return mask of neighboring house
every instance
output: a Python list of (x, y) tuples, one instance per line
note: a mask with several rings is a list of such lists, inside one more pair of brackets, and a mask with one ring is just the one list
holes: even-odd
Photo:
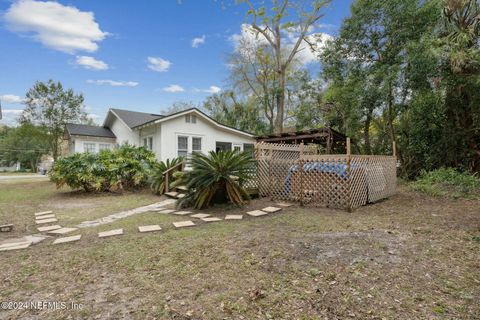
[(98, 126), (71, 124), (66, 125), (65, 137), (69, 143), (69, 152), (96, 152), (126, 143), (137, 146), (143, 146), (154, 152), (158, 160), (164, 161), (180, 156), (187, 156), (194, 152), (201, 152), (205, 153), (214, 150), (228, 150), (253, 151), (254, 141), (254, 135), (222, 124), (216, 121), (197, 109), (193, 108), (165, 116), (160, 115), (117, 109), (109, 109), (102, 127)]

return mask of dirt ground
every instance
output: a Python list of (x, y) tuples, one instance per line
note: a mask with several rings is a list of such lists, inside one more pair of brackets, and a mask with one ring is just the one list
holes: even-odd
[[(188, 229), (174, 230), (170, 222), (188, 219), (148, 213), (132, 216), (107, 226), (82, 230), (82, 239), (77, 243), (52, 246), (48, 240), (24, 250), (0, 253), (0, 301), (55, 301), (75, 303), (82, 308), (30, 310), (0, 310), (0, 319), (295, 319), (480, 319), (480, 201), (430, 198), (401, 187), (393, 198), (360, 208), (351, 213), (337, 210), (293, 206), (282, 212), (259, 218), (246, 217), (241, 221), (225, 221), (200, 225)], [(0, 185), (0, 223), (6, 220), (23, 221), (17, 235), (34, 230), (33, 213), (40, 208), (54, 210), (66, 226), (80, 221), (155, 202), (155, 197), (145, 193), (138, 195), (84, 195), (55, 190), (48, 182), (22, 182), (8, 185), (10, 196), (2, 196), (5, 185)], [(218, 207), (202, 211), (221, 217), (228, 213), (238, 213), (274, 204), (267, 199), (252, 201), (247, 208)], [(123, 227), (125, 235), (110, 239), (98, 239), (96, 232)], [(159, 223), (164, 230), (154, 234), (138, 234), (136, 226)], [(28, 189), (30, 196), (22, 199), (11, 195)]]

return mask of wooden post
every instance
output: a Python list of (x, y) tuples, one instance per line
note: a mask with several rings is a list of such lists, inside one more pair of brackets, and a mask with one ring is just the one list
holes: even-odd
[(304, 154), (304, 144), (303, 141), (300, 145), (299, 151), (300, 149), (300, 154), (299, 158), (302, 159)]
[(352, 205), (351, 201), (352, 197), (351, 193), (352, 191), (351, 185), (352, 186), (351, 165), (351, 141), (349, 137), (347, 137), (346, 145), (347, 161), (347, 200), (347, 208), (348, 212), (352, 212)]
[(269, 184), (269, 195), (271, 199), (272, 197), (273, 184), (272, 177), (272, 167), (273, 149), (273, 145), (271, 144), (269, 144), (269, 158), (268, 156), (269, 162), (269, 180), (268, 178)]
[(169, 172), (165, 173), (165, 177), (164, 181), (165, 185), (165, 193), (169, 192), (169, 173), (167, 173)]
[(393, 156), (396, 157), (396, 141), (393, 141), (392, 146), (392, 148)]

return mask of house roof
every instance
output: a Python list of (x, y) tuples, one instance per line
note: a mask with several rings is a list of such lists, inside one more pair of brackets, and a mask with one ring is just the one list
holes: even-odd
[(100, 137), (112, 138), (116, 138), (112, 131), (108, 128), (97, 126), (78, 124), (67, 124), (66, 127), (67, 132), (71, 135), (91, 136)]
[(118, 117), (131, 129), (140, 126), (149, 122), (163, 118), (164, 116), (158, 114), (154, 114), (139, 112), (120, 109), (116, 109), (112, 108), (111, 111)]
[[(184, 110), (164, 116), (162, 116), (158, 119), (153, 120), (143, 124), (144, 125), (146, 126), (155, 123), (163, 122), (191, 112), (194, 112), (203, 117), (215, 125), (219, 127), (230, 131), (234, 131), (241, 134), (251, 136), (249, 137), (253, 137), (255, 136), (251, 133), (223, 124), (217, 121), (198, 109), (199, 108), (191, 108)], [(143, 126), (141, 125), (140, 125), (136, 127)]]

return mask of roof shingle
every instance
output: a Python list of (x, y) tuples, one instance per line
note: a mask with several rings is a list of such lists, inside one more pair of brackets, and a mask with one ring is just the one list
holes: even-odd
[(71, 135), (93, 136), (97, 137), (116, 138), (116, 137), (110, 129), (98, 126), (87, 125), (79, 124), (67, 124), (66, 129), (70, 135)]
[(126, 110), (118, 109), (114, 109), (110, 109), (131, 129), (152, 121), (165, 117), (161, 115), (146, 113)]

